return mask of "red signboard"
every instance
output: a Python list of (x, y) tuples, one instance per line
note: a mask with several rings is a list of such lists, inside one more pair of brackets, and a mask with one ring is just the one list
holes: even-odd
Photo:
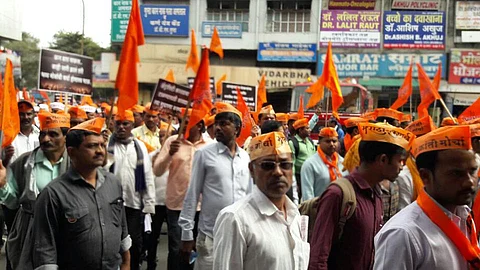
[(452, 84), (480, 84), (480, 50), (452, 50), (451, 57), (448, 82)]
[(354, 0), (356, 1), (348, 0), (330, 0), (329, 3), (329, 10), (374, 10), (375, 8), (376, 0)]

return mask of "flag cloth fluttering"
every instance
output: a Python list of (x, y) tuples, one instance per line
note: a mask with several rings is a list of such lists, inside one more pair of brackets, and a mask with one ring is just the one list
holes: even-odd
[(13, 141), (20, 131), (20, 122), (17, 101), (17, 94), (14, 83), (13, 69), (13, 65), (10, 59), (7, 58), (6, 62), (5, 71), (5, 80), (2, 92), (1, 87), (1, 75), (0, 78), (0, 90), (2, 94), (1, 115), (1, 129), (3, 134), (2, 147), (3, 148), (10, 145)]
[[(428, 108), (433, 101), (441, 99), (441, 97), (438, 92), (438, 88), (435, 88), (434, 83), (433, 85), (428, 76), (425, 72), (422, 66), (417, 62), (418, 77), (420, 94), (421, 98), (421, 102), (418, 106), (417, 110), (419, 119), (428, 116)], [(440, 64), (435, 77), (434, 81), (439, 87), (439, 83), (441, 75), (441, 66)]]
[(303, 119), (304, 117), (304, 104), (303, 95), (300, 95), (299, 102), (298, 113), (298, 117), (299, 119)]
[(237, 144), (241, 146), (243, 146), (246, 140), (250, 135), (251, 137), (251, 130), (254, 125), (255, 124), (253, 119), (251, 118), (250, 111), (238, 87), (237, 88), (237, 108), (242, 114), (243, 115), (241, 132), (239, 136), (236, 140)]
[(225, 74), (224, 73), (216, 83), (216, 94), (217, 96), (221, 96), (222, 94), (222, 86), (223, 80), (224, 82), (227, 78), (227, 75)]
[(174, 73), (172, 69), (169, 69), (169, 70), (165, 78), (166, 81), (173, 83), (175, 83), (175, 78)]
[(224, 56), (224, 54), (219, 34), (216, 27), (214, 27), (214, 31), (211, 40), (210, 47), (210, 51), (215, 52), (222, 60)]
[(396, 101), (390, 106), (390, 108), (396, 110), (405, 104), (408, 100), (412, 93), (412, 88), (413, 90), (412, 84), (412, 80), (413, 64), (411, 63), (406, 75), (403, 83), (401, 87), (399, 88), (398, 93), (398, 97)]
[(264, 73), (261, 78), (260, 82), (258, 86), (257, 95), (257, 105), (256, 110), (258, 113), (263, 106), (263, 104), (267, 102), (267, 101), (266, 80), (265, 75)]
[(475, 102), (466, 109), (458, 116), (458, 120), (464, 121), (468, 121), (480, 118), (480, 96)]
[(137, 0), (132, 0), (132, 6), (128, 26), (121, 53), (119, 66), (115, 86), (119, 91), (117, 104), (119, 116), (123, 116), (125, 111), (138, 103), (138, 77), (137, 64), (139, 61), (138, 46), (143, 45), (145, 42), (139, 8)]
[(186, 69), (187, 71), (190, 67), (196, 74), (198, 72), (199, 66), (200, 64), (199, 59), (196, 42), (195, 32), (192, 28), (191, 33), (191, 43), (189, 56), (188, 56), (186, 65)]

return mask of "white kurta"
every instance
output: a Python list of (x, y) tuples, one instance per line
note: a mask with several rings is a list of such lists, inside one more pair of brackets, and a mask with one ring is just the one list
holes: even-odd
[(287, 198), (286, 203), (287, 219), (283, 213), (255, 186), (252, 194), (234, 204), (223, 209), (218, 216), (214, 230), (214, 269), (231, 270), (241, 269), (256, 270), (287, 270), (308, 269), (310, 246), (306, 241), (308, 219), (305, 219), (304, 230), (301, 229), (301, 217), (296, 206)]
[(11, 164), (21, 155), (27, 152), (33, 151), (34, 149), (40, 145), (39, 142), (39, 134), (40, 132), (37, 127), (33, 126), (33, 131), (27, 136), (23, 134), (20, 131), (18, 134), (15, 138), (12, 143), (12, 145), (15, 149), (15, 151), (11, 159), (9, 164)]
[[(428, 270), (435, 269), (454, 270), (469, 269), (466, 261), (453, 243), (429, 218), (423, 211), (415, 201), (389, 220), (375, 237), (375, 260), (374, 269), (421, 269)], [(457, 206), (455, 215), (445, 209), (446, 213), (455, 224), (466, 234), (466, 219), (470, 210), (467, 206)]]

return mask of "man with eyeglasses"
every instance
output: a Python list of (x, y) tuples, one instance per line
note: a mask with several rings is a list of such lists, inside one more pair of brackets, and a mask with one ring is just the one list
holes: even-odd
[(198, 203), (201, 195), (202, 207), (199, 218), (198, 235), (196, 242), (196, 248), (198, 255), (195, 264), (195, 269), (213, 269), (213, 230), (218, 213), (225, 207), (241, 199), (250, 193), (253, 185), (250, 176), (248, 165), (250, 161), (248, 154), (238, 146), (235, 140), (239, 136), (242, 125), (242, 114), (230, 104), (220, 102), (216, 104), (217, 112), (215, 116), (215, 135), (217, 141), (197, 150), (194, 155), (189, 187), (183, 203), (183, 208), (179, 217), (178, 223), (182, 230), (181, 238), (182, 242), (181, 253), (184, 261), (187, 261), (195, 247), (193, 230), (195, 225), (194, 221)]
[(307, 269), (308, 265), (310, 247), (306, 240), (307, 236), (308, 218), (301, 216), (296, 206), (286, 195), (292, 184), (293, 174), (293, 160), (292, 153), (285, 135), (280, 132), (271, 132), (253, 138), (248, 149), (251, 161), (249, 165), (249, 169), (256, 185), (249, 196), (223, 209), (218, 216), (214, 230), (214, 262), (213, 269), (303, 269)]

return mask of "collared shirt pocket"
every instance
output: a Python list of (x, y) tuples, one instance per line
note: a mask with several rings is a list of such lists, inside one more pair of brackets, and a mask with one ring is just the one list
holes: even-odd
[(92, 224), (91, 219), (88, 214), (89, 214), (89, 209), (86, 207), (79, 207), (81, 208), (69, 209), (65, 211), (66, 226), (67, 230), (71, 233), (72, 236), (81, 234), (89, 230), (90, 229)]
[(117, 198), (110, 203), (112, 216), (112, 223), (117, 227), (119, 227), (121, 225), (122, 219), (122, 210), (124, 206), (124, 202), (122, 198), (120, 197), (118, 198)]

